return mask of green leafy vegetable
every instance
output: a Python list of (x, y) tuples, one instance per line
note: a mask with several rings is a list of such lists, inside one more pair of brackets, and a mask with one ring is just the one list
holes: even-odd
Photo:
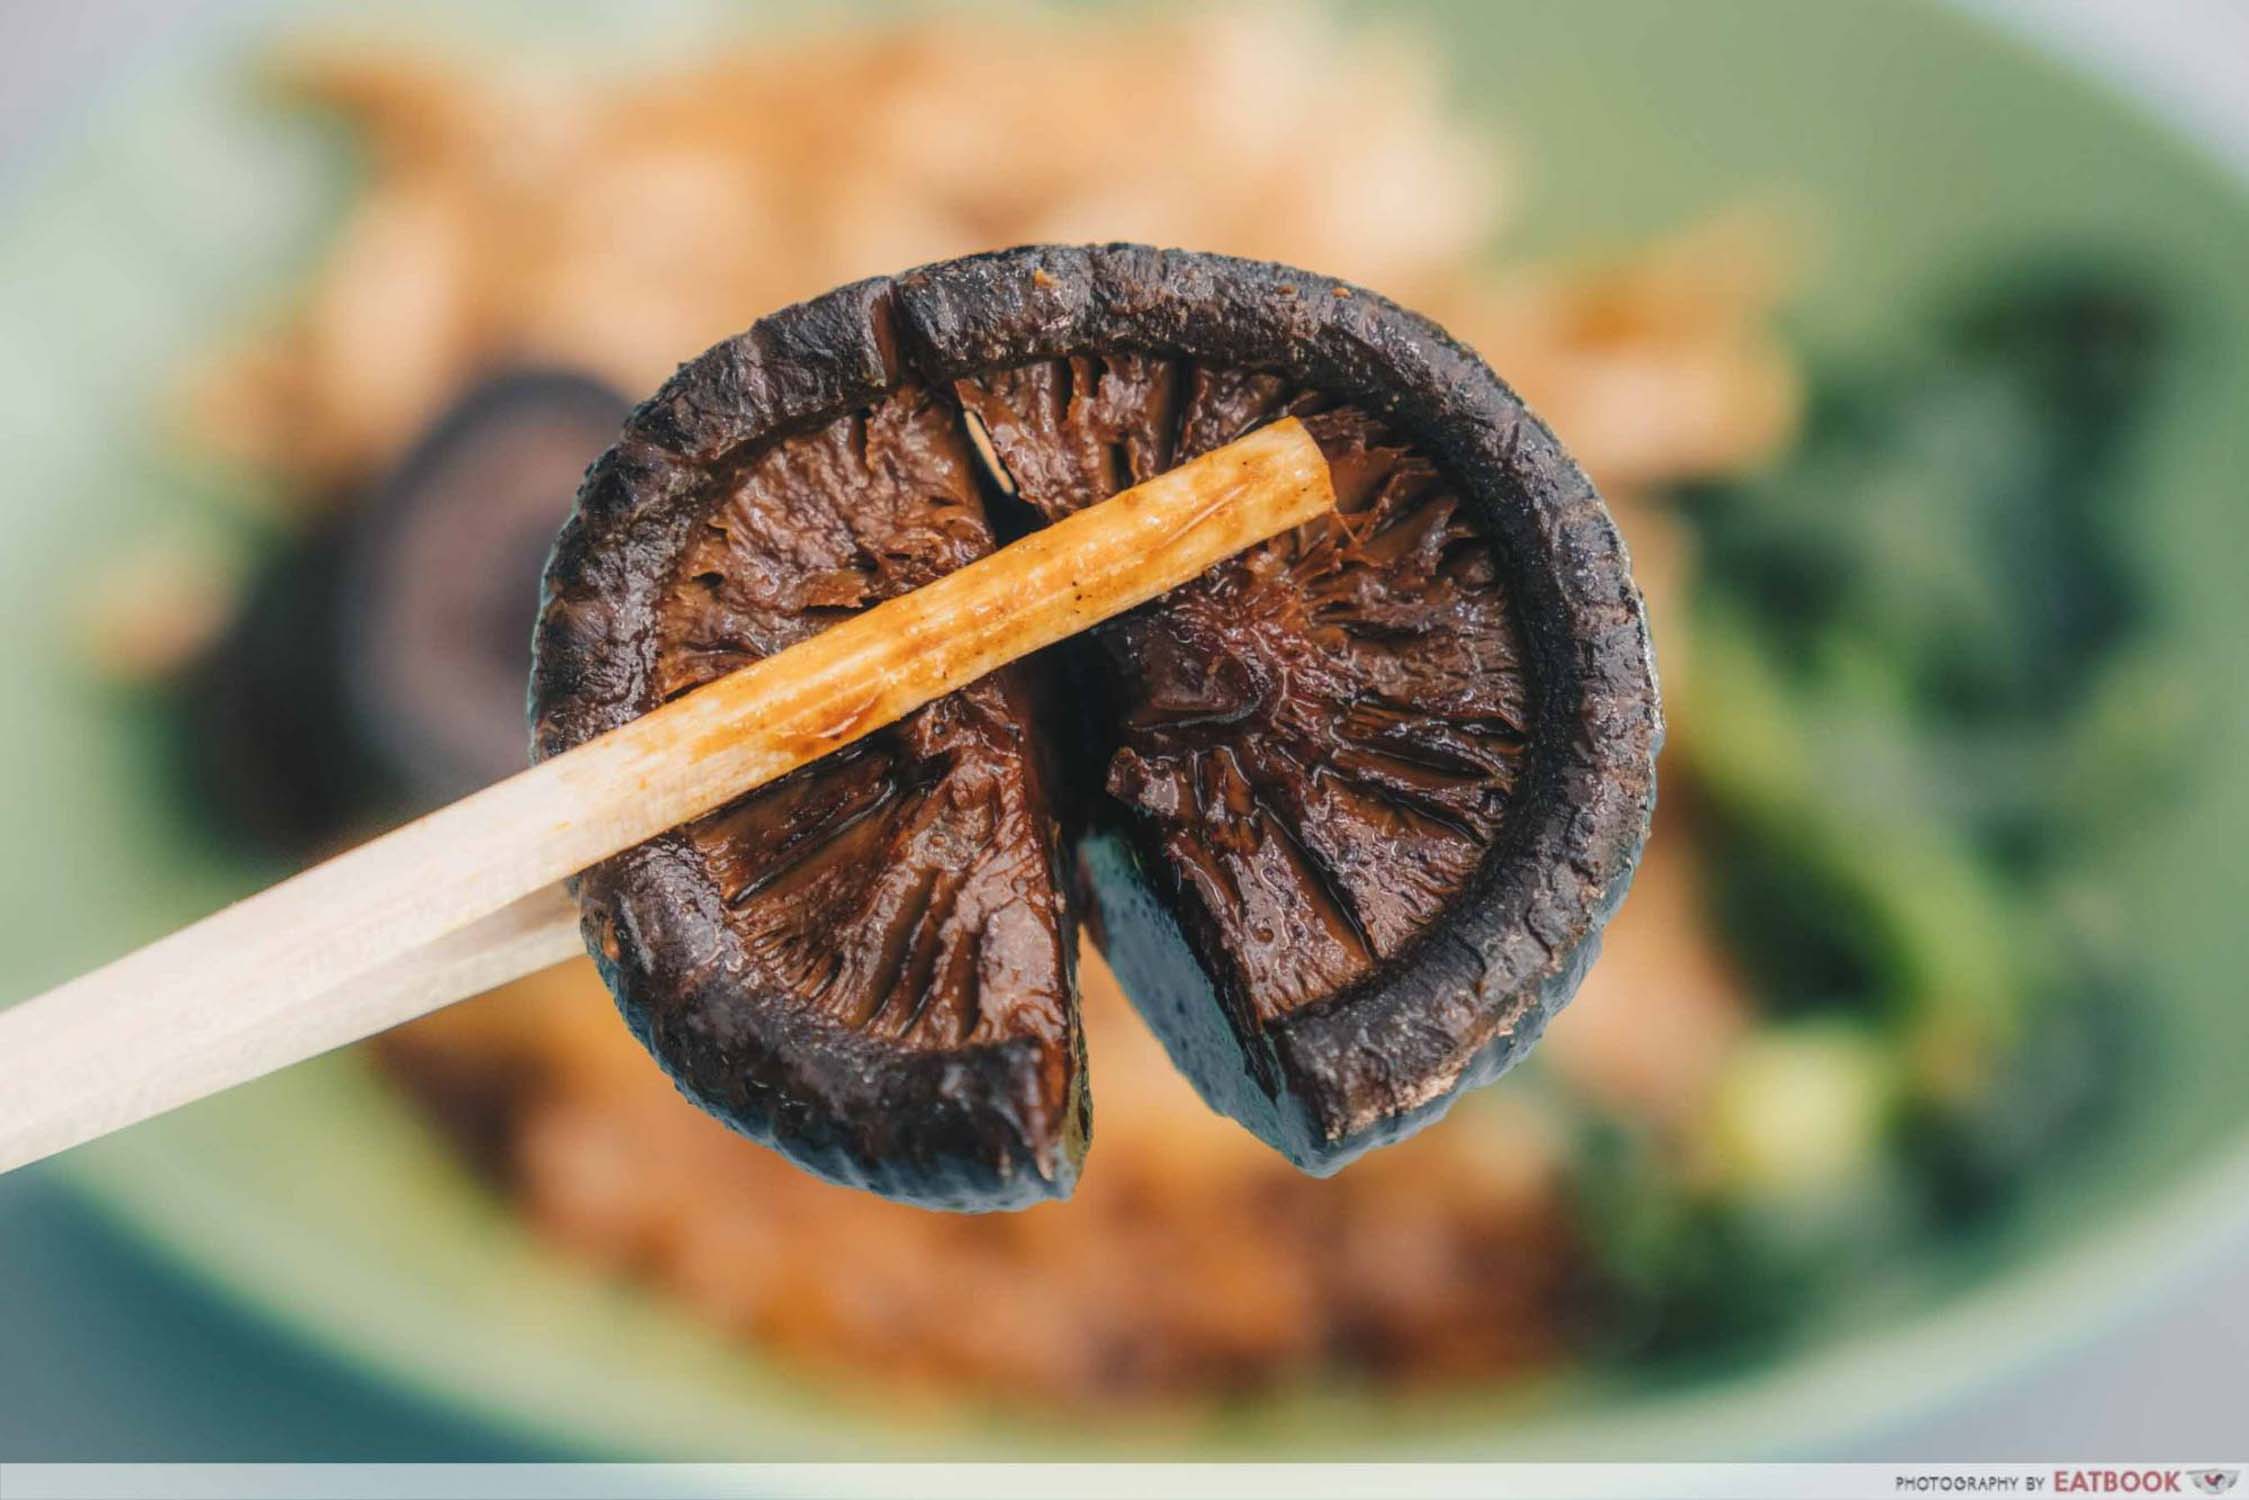
[(2126, 275), (2082, 268), (2004, 271), (1889, 357), (1834, 369), (1816, 381), (1800, 444), (1766, 473), (1681, 495), (1702, 558), (1675, 738), (1712, 851), (1718, 914), (1771, 1016), (1744, 1049), (1710, 1114), (1673, 1142), (1602, 1119), (1582, 1126), (1578, 1181), (1583, 1221), (1643, 1355), (1751, 1338), (1901, 1237), (1985, 1215), (2113, 1097), (2122, 1061), (2116, 939), (2071, 927), (2055, 894), (2105, 836), (2175, 786), (2194, 696), (2171, 669), (2123, 504), (2145, 409), (2172, 361), (2162, 306)]

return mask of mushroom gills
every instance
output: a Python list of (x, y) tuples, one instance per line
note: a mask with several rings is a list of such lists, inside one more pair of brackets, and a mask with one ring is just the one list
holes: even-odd
[(1365, 413), (1269, 374), (1125, 352), (1044, 361), (957, 382), (956, 394), (1022, 501), (1052, 521), (1288, 414), (1304, 418), (1329, 458), (1339, 496), (1336, 516), (1254, 548), (1154, 604), (1092, 632), (1092, 649), (1074, 653), (1082, 701), (1109, 705), (1094, 798), (1076, 847), (1098, 941), (1136, 1004), (1205, 1098), (1309, 1170), (1332, 1170), (1357, 1153), (1350, 1107), (1289, 1070), (1267, 1029), (1364, 983), (1403, 955), (1470, 882), (1498, 834), (1528, 740), (1527, 675), (1516, 622), (1489, 548), (1433, 466)]
[[(1049, 1053), (1031, 1113), (1060, 1123), (1085, 1112), (1069, 961), (1075, 918), (1060, 869), (1072, 860), (1133, 997), (1207, 1099), (1311, 1170), (1338, 1165), (1350, 1128), (1289, 1079), (1264, 1030), (1393, 964), (1474, 874), (1501, 823), (1526, 739), (1525, 683), (1514, 619), (1489, 555), (1435, 469), (1362, 413), (1263, 375), (1121, 354), (1039, 362), (935, 390), (919, 385), (759, 452), (726, 474), (681, 553), (663, 603), (654, 692), (667, 699), (989, 552), (1005, 529), (1048, 523), (1289, 413), (1306, 419), (1335, 468), (1338, 516), (1253, 549), (1159, 602), (920, 711), (847, 751), (738, 801), (687, 830), (692, 857), (709, 875), (739, 955), (732, 981), (758, 1000), (808, 1013), (903, 1055), (936, 1056), (1028, 1041)], [(1033, 1173), (1034, 1190), (1063, 1190), (1070, 1163), (1049, 1151)], [(726, 1105), (727, 1083), (716, 1076), (691, 1088)], [(866, 1167), (832, 1161), (833, 1175), (869, 1179)]]
[(590, 945), (629, 1025), (693, 1102), (822, 1176), (932, 1207), (1014, 1209), (1071, 1191), (1090, 1132), (1090, 1106), (1072, 963), (1080, 919), (1202, 1097), (1313, 1172), (1434, 1120), (1456, 1093), (1510, 1066), (1575, 986), (1645, 838), (1660, 725), (1642, 615), (1613, 526), (1584, 477), (1490, 371), (1436, 328), (1371, 294), (1285, 267), (1131, 246), (1038, 246), (857, 283), (777, 314), (681, 369), (593, 468), (550, 559), (532, 674), (536, 742), (550, 756), (1286, 414), (1305, 421), (1333, 468), (1338, 511), (1246, 551), (1165, 596), (920, 710), (858, 744), (585, 872), (577, 885)]
[[(1030, 666), (1018, 663), (720, 809), (683, 830), (681, 857), (709, 881), (712, 922), (727, 929), (723, 958), (671, 972), (663, 983), (684, 998), (677, 1025), (754, 1033), (787, 1094), (817, 1097), (841, 1124), (831, 1140), (807, 1117), (770, 1125), (799, 1160), (838, 1180), (946, 1207), (1014, 1205), (1069, 1192), (1089, 1129), (1073, 972), (1076, 928), (1062, 879)], [(763, 449), (721, 474), (677, 561), (659, 607), (654, 695), (666, 699), (801, 640), (835, 620), (925, 584), (995, 548), (979, 494), (978, 466), (956, 409), (916, 386)], [(696, 1038), (671, 1060), (682, 1089), (729, 1118), (762, 1118), (728, 1051)], [(970, 1084), (1001, 1090), (988, 1111)]]

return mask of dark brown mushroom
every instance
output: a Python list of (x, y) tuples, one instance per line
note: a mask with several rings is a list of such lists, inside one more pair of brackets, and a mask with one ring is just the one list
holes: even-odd
[(519, 699), (532, 652), (526, 614), (536, 607), (542, 567), (586, 468), (615, 438), (631, 403), (591, 377), (560, 369), (514, 369), (488, 374), (441, 417), (393, 470), (368, 487), (328, 497), (333, 511), (262, 563), (229, 630), (185, 674), (184, 765), (199, 796), (224, 814), (227, 828), (292, 857), (305, 858), (376, 826), (437, 807), (522, 768), (525, 736)]
[(340, 672), (356, 736), (371, 747), (418, 808), (454, 800), (521, 768), (524, 744), (521, 716), (510, 709), (530, 664), (530, 641), (523, 617), (536, 599), (541, 566), (586, 468), (616, 436), (630, 404), (608, 386), (572, 371), (524, 370), (497, 375), (477, 385), (441, 419), (364, 503), (349, 525), (341, 579), (342, 658)]
[(858, 746), (587, 872), (579, 884), (590, 943), (628, 1021), (693, 1100), (826, 1176), (939, 1207), (1011, 1207), (1068, 1192), (1088, 1136), (1070, 957), (1079, 906), (1135, 1001), (1206, 1099), (1315, 1172), (1411, 1131), (1517, 1059), (1575, 987), (1628, 880), (1651, 813), (1661, 726), (1641, 605), (1606, 509), (1548, 432), (1470, 351), (1381, 297), (1307, 272), (1214, 256), (1118, 246), (1018, 248), (854, 285), (775, 315), (681, 370), (590, 474), (549, 566), (532, 692), (538, 750), (556, 754), (693, 686), (981, 555), (1011, 530), (1057, 518), (1289, 412), (1305, 417), (1335, 466), (1339, 515), (1253, 549), (1152, 605), (926, 709)]

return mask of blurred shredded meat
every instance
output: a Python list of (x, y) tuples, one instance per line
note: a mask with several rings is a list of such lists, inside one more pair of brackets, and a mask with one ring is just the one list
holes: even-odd
[(338, 113), (366, 144), (372, 176), (307, 294), (198, 383), (196, 429), (233, 455), (296, 478), (309, 495), (390, 459), (473, 373), (504, 358), (578, 365), (630, 391), (649, 390), (680, 361), (775, 308), (864, 275), (1019, 242), (1128, 239), (1288, 261), (1379, 288), (1472, 342), (1542, 411), (1601, 482), (1620, 484), (1735, 468), (1771, 449), (1793, 418), (1795, 380), (1762, 323), (1779, 283), (1768, 226), (1727, 223), (1607, 264), (1495, 275), (1482, 263), (1504, 226), (1503, 175), (1487, 142), (1444, 117), (1446, 90), (1432, 51), (1394, 35), (1336, 29), (1303, 12), (1215, 7), (1149, 22), (1021, 16), (1005, 28), (924, 23), (829, 30), (681, 68), (597, 83), (366, 45), (296, 53), (282, 74), (295, 96)]
[(1431, 1131), (1316, 1183), (1199, 1102), (1088, 948), (1081, 957), (1088, 1044), (1099, 1071), (1101, 1163), (1070, 1200), (1014, 1214), (965, 1217), (927, 1213), (819, 1182), (685, 1104), (620, 1024), (590, 964), (572, 964), (395, 1032), (380, 1044), (397, 1071), (514, 1192), (538, 1229), (612, 1271), (657, 1282), (709, 1317), (806, 1365), (947, 1390), (1071, 1402), (1254, 1389), (1346, 1368), (1420, 1381), (1508, 1373), (1551, 1355), (1574, 1295), (1571, 1244), (1555, 1195), (1553, 1143), (1539, 1120), (1497, 1096), (1464, 1107), (1462, 1123)]

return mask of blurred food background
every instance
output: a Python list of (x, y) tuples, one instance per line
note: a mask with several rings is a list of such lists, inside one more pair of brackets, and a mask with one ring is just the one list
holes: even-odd
[[(2179, 149), (1968, 23), (1905, 7), (1837, 7), (1820, 23), (1750, 4), (1711, 22), (1778, 50), (1777, 75), (1913, 78), (1984, 133), (1918, 136), (1869, 108), (1825, 128), (1879, 146), (1726, 156), (1721, 104), (1696, 190), (1558, 168), (1581, 131), (1649, 156), (1663, 122), (1593, 85), (1666, 67), (1656, 7), (1612, 6), (1581, 36), (1549, 14), (1119, 6), (732, 16), (628, 55), (540, 31), (334, 16), (246, 26), (210, 54), (234, 136), (306, 144), (295, 221), (284, 242), (234, 298), (180, 321), (156, 375), (55, 419), (132, 437), (155, 500), (62, 565), (81, 569), (51, 629), (75, 717), (136, 745), (126, 769), (164, 810), (115, 841), (196, 869), (133, 910), (247, 885), (515, 769), (537, 568), (584, 465), (671, 366), (771, 309), (851, 278), (1017, 241), (1128, 238), (1286, 260), (1363, 282), (1439, 319), (1519, 387), (1610, 497), (1649, 597), (1672, 725), (1656, 840), (1589, 982), (1530, 1064), (1417, 1138), (1318, 1183), (1199, 1105), (1088, 950), (1084, 973), (1099, 1121), (1083, 1187), (1070, 1203), (972, 1220), (918, 1213), (806, 1178), (677, 1100), (580, 962), (193, 1115), (230, 1198), (191, 1192), (147, 1129), (91, 1154), (80, 1189), (255, 1304), (503, 1421), (490, 1441), (704, 1453), (730, 1410), (753, 1457), (783, 1421), (800, 1443), (1203, 1445), (1262, 1452), (1326, 1412), (1325, 1444), (1375, 1448), (1407, 1431), (1508, 1451), (1645, 1412), (1687, 1452), (1804, 1442), (1754, 1399), (1905, 1324), (1940, 1329), (2128, 1215), (2134, 1187), (2208, 1181), (2242, 1150), (2239, 988), (2222, 948), (2151, 932), (2132, 899), (2153, 868), (2193, 898), (2240, 873), (2195, 864), (2175, 830), (2239, 802), (2238, 701), (2194, 619), (2212, 604), (2150, 519), (2238, 496), (2239, 428), (2195, 407), (2197, 392), (2241, 392), (2249, 315), (2209, 269), (2249, 240), (2239, 194), (2206, 226), (2165, 226), (2195, 170), (2142, 206), (2066, 212), (2085, 151)], [(1941, 1377), (1924, 1345), (1856, 1382), (1870, 1410), (1821, 1420), (1869, 1432)], [(2080, 1278), (2010, 1325), (2019, 1351), (2136, 1291), (2129, 1278)], [(709, 1415), (582, 1422), (576, 1402), (611, 1379), (641, 1414), (695, 1380)], [(37, 959), (53, 975), (163, 923), (94, 915)], [(1916, 198), (1928, 222), (1871, 250), (1851, 197)], [(1979, 219), (1977, 150), (2049, 171)], [(1478, 82), (1508, 43), (1564, 82), (1517, 99)], [(371, 1353), (381, 1322), (446, 1329), (424, 1361)], [(181, 153), (214, 173), (201, 214), (251, 214), (192, 130)], [(310, 1130), (347, 1138), (316, 1168), (270, 1141)], [(255, 1265), (222, 1250), (248, 1203), (267, 1239)], [(1694, 1435), (1693, 1402), (1745, 1395), (1732, 1424)], [(1837, 172), (1857, 152), (1896, 180)]]

